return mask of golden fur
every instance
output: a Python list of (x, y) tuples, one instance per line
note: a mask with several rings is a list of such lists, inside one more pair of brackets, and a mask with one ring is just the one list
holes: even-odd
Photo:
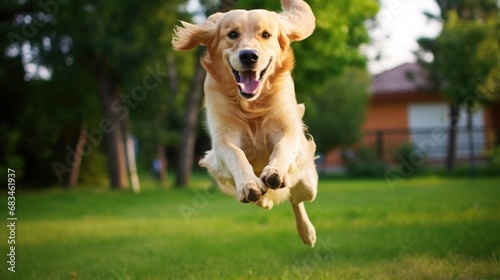
[(290, 43), (304, 39), (311, 35), (315, 27), (315, 18), (309, 6), (303, 0), (282, 0), (283, 12), (279, 14), (264, 10), (236, 10), (212, 15), (203, 23), (196, 25), (184, 22), (174, 30), (173, 47), (177, 50), (188, 50), (200, 45), (207, 46), (207, 51), (201, 61), (207, 72), (205, 83), (205, 102), (208, 128), (212, 142), (212, 148), (200, 162), (217, 181), (223, 191), (234, 196), (241, 202), (251, 202), (263, 208), (271, 209), (274, 204), (289, 199), (295, 214), (298, 232), (304, 243), (314, 246), (316, 239), (315, 230), (307, 215), (303, 202), (314, 200), (317, 190), (317, 174), (314, 162), (315, 144), (311, 137), (306, 134), (302, 119), (305, 109), (303, 104), (297, 104), (291, 72), (294, 65), (294, 58)]

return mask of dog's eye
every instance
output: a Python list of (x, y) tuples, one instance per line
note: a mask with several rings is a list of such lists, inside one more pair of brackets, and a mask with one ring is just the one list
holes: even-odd
[(238, 38), (239, 34), (235, 31), (231, 31), (227, 36), (231, 39), (234, 39)]
[(266, 39), (270, 37), (272, 35), (266, 31), (265, 30), (262, 34), (262, 37)]

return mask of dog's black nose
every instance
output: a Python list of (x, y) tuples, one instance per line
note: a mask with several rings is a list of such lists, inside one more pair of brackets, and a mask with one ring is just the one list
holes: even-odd
[(244, 50), (240, 52), (239, 57), (242, 64), (246, 66), (253, 66), (258, 60), (259, 56), (257, 51), (255, 50)]

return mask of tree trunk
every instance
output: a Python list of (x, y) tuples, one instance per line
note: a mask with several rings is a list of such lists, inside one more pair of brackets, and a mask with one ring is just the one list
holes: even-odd
[(165, 149), (163, 145), (164, 144), (161, 144), (157, 145), (157, 158), (160, 162), (161, 163), (158, 176), (159, 176), (159, 181), (161, 189), (162, 188), (167, 188), (168, 186), (168, 165), (167, 160), (165, 156)]
[(456, 134), (457, 126), (459, 115), (459, 105), (455, 104), (451, 104), (450, 107), (450, 113), (449, 115), (450, 119), (450, 123), (448, 139), (449, 140), (448, 144), (447, 159), (446, 166), (448, 171), (450, 171), (454, 170), (455, 166), (456, 148)]
[(66, 187), (68, 188), (72, 188), (76, 186), (78, 181), (80, 170), (82, 158), (84, 151), (84, 147), (86, 143), (85, 131), (86, 130), (82, 129), (79, 134), (77, 142), (74, 151), (73, 164), (72, 162), (71, 171), (69, 177), (66, 183)]
[[(173, 102), (178, 94), (179, 88), (178, 77), (178, 73), (175, 61), (175, 57), (171, 52), (167, 56), (167, 64), (169, 80), (170, 92), (168, 99)], [(165, 148), (164, 144), (163, 139), (159, 139), (157, 146), (157, 158), (160, 162), (159, 178), (160, 188), (168, 188), (168, 163), (165, 154)], [(163, 124), (167, 114), (167, 108), (162, 106), (162, 109), (155, 120), (159, 128), (163, 130)]]
[(140, 186), (138, 174), (137, 169), (136, 160), (135, 147), (134, 138), (130, 135), (128, 135), (126, 141), (128, 170), (130, 175), (130, 180), (132, 188), (132, 189), (135, 193), (139, 193), (140, 191)]
[(115, 189), (124, 189), (128, 186), (125, 151), (124, 138), (122, 123), (123, 120), (121, 120), (117, 110), (112, 110), (112, 102), (119, 98), (117, 82), (112, 79), (109, 74), (109, 70), (101, 63), (98, 67), (97, 76), (100, 94), (102, 102), (104, 114), (104, 119), (101, 120), (100, 127), (104, 136), (107, 154), (108, 170), (110, 178), (111, 187)]
[(494, 141), (493, 143), (493, 147), (500, 147), (500, 102), (497, 102), (491, 109), (492, 118), (493, 122), (493, 127), (495, 135)]
[(471, 177), (475, 177), (475, 159), (474, 140), (473, 125), (472, 112), (472, 108), (468, 105), (467, 112), (467, 121), (468, 141), (469, 156), (470, 168), (470, 173)]
[[(182, 136), (182, 143), (180, 148), (177, 172), (176, 186), (181, 187), (187, 186), (191, 175), (193, 165), (195, 141), (196, 139), (196, 129), (202, 94), (203, 84), (206, 74), (198, 59), (197, 61), (195, 72), (187, 98), (187, 107), (184, 122)], [(199, 48), (198, 53), (201, 53), (201, 48)]]
[(384, 160), (384, 135), (382, 130), (380, 130), (376, 132), (376, 150), (378, 159), (382, 161)]
[(173, 99), (177, 95), (179, 86), (178, 85), (178, 73), (177, 68), (175, 62), (175, 56), (171, 54), (167, 54), (167, 62), (169, 78), (170, 86), (171, 96)]

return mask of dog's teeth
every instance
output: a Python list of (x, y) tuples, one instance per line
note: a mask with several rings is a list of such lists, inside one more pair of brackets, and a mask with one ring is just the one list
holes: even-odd
[(241, 80), (241, 75), (237, 71), (233, 69), (233, 73), (237, 82), (240, 82)]
[(272, 60), (270, 60), (268, 64), (264, 70), (262, 71), (261, 72), (259, 78), (259, 80), (263, 80), (262, 79), (266, 72)]

